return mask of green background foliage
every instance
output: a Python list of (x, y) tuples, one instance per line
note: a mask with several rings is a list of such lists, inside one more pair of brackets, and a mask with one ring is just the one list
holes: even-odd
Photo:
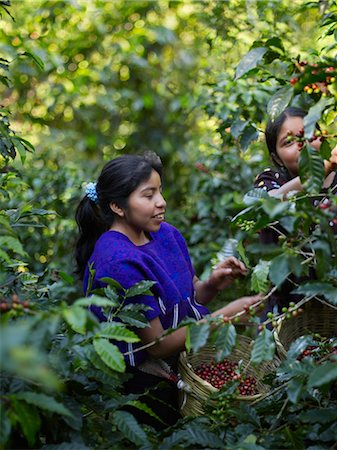
[[(336, 240), (326, 224), (336, 216), (336, 198), (328, 211), (312, 207), (311, 197), (318, 194), (322, 177), (322, 157), (305, 148), (301, 163), (301, 175), (306, 187), (305, 194), (284, 205), (251, 190), (255, 176), (270, 163), (262, 136), (266, 121), (290, 103), (309, 109), (304, 133), (309, 136), (317, 120), (328, 137), (324, 143), (324, 156), (336, 143), (336, 81), (330, 83), (327, 97), (303, 88), (319, 80), (311, 64), (317, 64), (323, 73), (330, 66), (336, 76), (337, 9), (335, 1), (209, 0), (202, 1), (0, 0), (0, 84), (0, 305), (11, 305), (1, 317), (3, 378), (1, 397), (1, 445), (7, 448), (50, 448), (63, 444), (70, 448), (156, 448), (158, 441), (150, 430), (144, 429), (121, 407), (131, 405), (147, 410), (136, 396), (121, 396), (120, 387), (124, 377), (124, 360), (108, 338), (130, 341), (138, 339), (128, 327), (145, 323), (139, 311), (119, 311), (124, 322), (120, 327), (103, 328), (85, 308), (80, 284), (74, 274), (73, 248), (77, 238), (74, 213), (86, 182), (95, 180), (104, 162), (124, 152), (137, 153), (149, 149), (156, 151), (164, 162), (164, 193), (168, 203), (167, 220), (180, 229), (187, 240), (197, 273), (205, 277), (215, 262), (235, 252), (251, 270), (249, 276), (219, 297), (219, 303), (253, 291), (267, 292), (271, 284), (279, 285), (292, 273), (305, 277), (311, 267), (317, 271), (317, 281), (298, 288), (308, 298), (321, 294), (331, 305), (337, 305)], [(218, 410), (203, 417), (182, 419), (178, 426), (160, 435), (161, 448), (223, 448), (259, 449), (268, 448), (328, 448), (336, 439), (336, 360), (324, 361), (321, 367), (314, 361), (296, 361), (304, 342), (299, 340), (276, 373), (271, 395), (253, 406), (235, 405), (219, 395)], [(278, 220), (290, 235), (268, 250), (259, 245), (258, 230)], [(264, 329), (257, 339), (252, 354), (253, 364), (273, 358), (273, 336)], [(196, 351), (210, 331), (208, 325), (190, 327), (189, 346)], [(238, 326), (226, 324), (218, 336), (223, 351), (232, 349)], [(112, 281), (109, 288), (91, 300), (105, 307), (115, 305), (118, 300)], [(255, 334), (257, 321), (253, 318), (251, 324)], [(314, 224), (317, 232), (307, 237)], [(302, 71), (300, 61), (309, 61)]]

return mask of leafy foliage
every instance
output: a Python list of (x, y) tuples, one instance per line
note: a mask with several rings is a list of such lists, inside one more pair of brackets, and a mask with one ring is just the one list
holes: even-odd
[[(149, 147), (159, 153), (166, 169), (164, 187), (169, 203), (168, 220), (181, 229), (189, 243), (196, 271), (206, 277), (215, 261), (232, 254), (240, 255), (252, 272), (218, 300), (223, 302), (251, 291), (268, 293), (271, 284), (279, 286), (286, 280), (304, 278), (305, 282), (293, 287), (307, 301), (317, 295), (336, 307), (336, 238), (328, 224), (336, 220), (337, 198), (328, 192), (329, 207), (320, 207), (323, 163), (336, 143), (336, 82), (337, 12), (334, 0), (320, 2), (282, 1), (232, 2), (205, 1), (77, 2), (40, 0), (34, 3), (0, 0), (0, 23), (3, 34), (0, 59), (1, 106), (0, 111), (0, 284), (1, 326), (0, 357), (2, 364), (0, 445), (4, 448), (158, 448), (215, 448), (243, 449), (284, 448), (332, 448), (337, 439), (336, 390), (337, 379), (335, 350), (317, 359), (313, 356), (298, 358), (308, 345), (326, 346), (314, 336), (299, 337), (291, 346), (285, 359), (269, 378), (270, 392), (253, 403), (234, 401), (234, 385), (216, 394), (216, 400), (207, 416), (182, 418), (176, 425), (161, 432), (143, 426), (123, 407), (130, 405), (154, 415), (136, 395), (124, 396), (121, 387), (126, 378), (124, 358), (112, 341), (139, 342), (134, 327), (147, 327), (143, 306), (127, 305), (125, 299), (152, 289), (148, 280), (125, 291), (112, 279), (103, 280), (108, 286), (91, 297), (89, 302), (113, 314), (120, 322), (98, 323), (73, 276), (72, 247), (75, 241), (73, 214), (83, 183), (94, 178), (103, 161), (123, 152), (139, 152)], [(306, 190), (283, 202), (268, 197), (263, 190), (251, 190), (254, 176), (267, 164), (262, 134), (268, 117), (274, 117), (288, 104), (307, 108), (304, 135), (309, 139), (318, 123), (325, 137), (319, 154), (306, 145), (301, 154), (300, 174)], [(252, 335), (254, 340), (250, 364), (254, 367), (274, 357), (275, 345), (270, 326), (299, 312), (296, 305), (277, 317), (268, 318), (260, 330), (254, 313), (244, 326), (238, 318), (210, 320), (200, 324), (186, 320), (188, 349), (195, 352), (208, 342), (215, 346), (217, 359), (227, 357), (235, 346), (239, 331)], [(269, 226), (278, 236), (277, 244), (267, 248), (260, 244), (257, 233)], [(336, 350), (336, 338), (329, 343)], [(316, 279), (308, 280), (313, 271)]]

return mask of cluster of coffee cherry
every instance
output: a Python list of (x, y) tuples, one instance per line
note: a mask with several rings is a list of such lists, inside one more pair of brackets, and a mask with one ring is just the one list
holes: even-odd
[[(316, 345), (307, 346), (305, 350), (301, 352), (301, 354), (296, 359), (300, 361), (307, 357), (313, 358), (316, 362), (324, 358), (329, 357), (333, 355), (337, 355), (337, 350), (336, 341), (332, 338), (321, 342)], [(335, 341), (335, 345), (334, 346), (333, 341)]]
[(222, 362), (218, 362), (213, 361), (210, 363), (201, 363), (195, 370), (196, 375), (208, 382), (215, 388), (220, 389), (227, 383), (231, 381), (235, 381), (239, 382), (237, 390), (240, 395), (247, 396), (255, 395), (257, 392), (257, 381), (254, 377), (241, 374), (238, 369), (238, 364), (225, 358)]
[(327, 66), (323, 64), (314, 63), (310, 64), (306, 61), (300, 61), (295, 63), (296, 68), (299, 72), (299, 74), (293, 76), (290, 80), (290, 84), (294, 86), (296, 90), (308, 93), (309, 95), (314, 94), (321, 96), (325, 96), (330, 95), (329, 85), (336, 83), (337, 68), (331, 66)]
[(5, 313), (11, 310), (21, 311), (28, 310), (30, 307), (30, 302), (27, 300), (21, 300), (18, 296), (17, 294), (13, 293), (10, 299), (1, 298), (0, 301), (0, 313)]
[(303, 147), (306, 140), (310, 143), (316, 140), (316, 139), (320, 139), (322, 141), (327, 134), (326, 130), (320, 131), (321, 130), (316, 130), (313, 136), (312, 136), (308, 139), (304, 138), (304, 129), (302, 128), (294, 135), (292, 131), (290, 130), (287, 131), (287, 135), (286, 142), (289, 143), (294, 141), (298, 141), (298, 145), (301, 149)]

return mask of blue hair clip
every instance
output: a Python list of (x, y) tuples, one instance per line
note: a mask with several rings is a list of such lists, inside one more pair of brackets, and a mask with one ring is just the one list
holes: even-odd
[(85, 190), (86, 195), (89, 199), (95, 203), (99, 202), (98, 201), (98, 198), (96, 188), (96, 183), (91, 182), (87, 184)]

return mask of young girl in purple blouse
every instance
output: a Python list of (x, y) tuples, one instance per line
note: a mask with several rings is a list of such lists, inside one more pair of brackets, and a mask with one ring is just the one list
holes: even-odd
[[(76, 249), (78, 271), (83, 281), (84, 290), (87, 294), (89, 273), (88, 266), (92, 265), (95, 272), (92, 289), (105, 286), (101, 279), (106, 276), (115, 279), (126, 289), (143, 280), (150, 280), (156, 282), (151, 289), (152, 295), (139, 295), (127, 301), (147, 305), (151, 308), (145, 314), (150, 326), (136, 330), (141, 342), (136, 344), (119, 343), (119, 348), (124, 355), (128, 372), (134, 375), (125, 386), (125, 393), (141, 393), (157, 385), (161, 378), (143, 371), (144, 364), (150, 360), (163, 361), (175, 368), (178, 355), (185, 348), (186, 328), (182, 327), (164, 337), (165, 330), (176, 327), (183, 319), (188, 317), (200, 320), (209, 313), (206, 306), (218, 292), (228, 287), (235, 278), (247, 274), (243, 263), (231, 256), (217, 266), (206, 281), (199, 280), (195, 274), (184, 239), (177, 229), (165, 222), (166, 202), (163, 197), (161, 181), (162, 165), (158, 156), (150, 153), (143, 156), (123, 155), (107, 163), (103, 169), (96, 183), (88, 185), (86, 194), (80, 203), (76, 213), (80, 234)], [(177, 408), (177, 391), (174, 385), (166, 381), (166, 388), (158, 390), (150, 396), (143, 396), (142, 401), (146, 402), (166, 424), (174, 424), (179, 416)], [(231, 316), (258, 301), (261, 296), (251, 296), (238, 299), (212, 313), (211, 316), (223, 315)], [(133, 411), (138, 420), (160, 428), (159, 422), (139, 411)], [(91, 307), (93, 311), (101, 321), (110, 321), (99, 308)], [(155, 342), (145, 350), (136, 351), (138, 347)], [(154, 394), (157, 399), (153, 401)]]

